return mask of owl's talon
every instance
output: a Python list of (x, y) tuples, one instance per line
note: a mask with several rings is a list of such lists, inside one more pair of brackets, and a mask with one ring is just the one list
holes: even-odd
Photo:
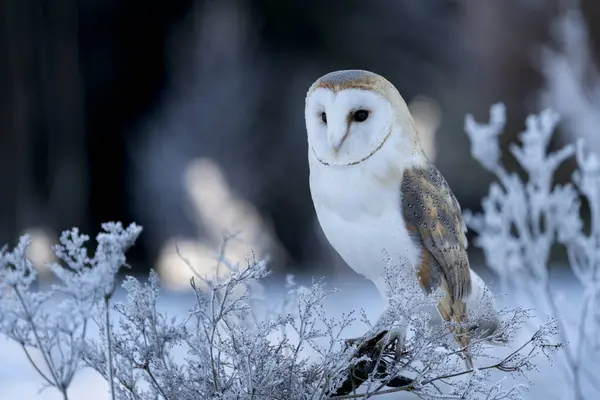
[(377, 332), (369, 331), (364, 335), (359, 337), (353, 338), (349, 338), (345, 339), (345, 343), (347, 347), (349, 347), (359, 343), (358, 349), (365, 348), (371, 348), (379, 343), (383, 337), (388, 331), (387, 330), (375, 331)]
[(397, 328), (393, 328), (391, 329), (385, 329), (377, 331), (374, 333), (371, 331), (361, 337), (355, 338), (349, 338), (345, 340), (345, 344), (349, 347), (355, 345), (356, 343), (360, 343), (357, 348), (357, 353), (361, 353), (365, 351), (370, 351), (374, 350), (376, 355), (384, 352), (389, 346), (394, 354), (394, 359), (399, 359), (405, 352), (405, 335), (404, 330)]
[(392, 345), (392, 349), (394, 356), (394, 360), (398, 360), (401, 356), (405, 354), (405, 333), (402, 329), (398, 328), (393, 328), (387, 332), (385, 336), (377, 342), (377, 348), (382, 352), (388, 345)]

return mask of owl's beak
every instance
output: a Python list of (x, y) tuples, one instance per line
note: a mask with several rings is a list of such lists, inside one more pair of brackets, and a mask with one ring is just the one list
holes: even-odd
[(328, 142), (333, 151), (337, 154), (339, 150), (348, 136), (349, 129), (339, 129), (333, 130), (329, 133), (328, 138)]

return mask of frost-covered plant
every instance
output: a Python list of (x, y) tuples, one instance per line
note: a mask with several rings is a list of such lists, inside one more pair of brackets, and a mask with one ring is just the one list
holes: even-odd
[[(476, 123), (471, 115), (466, 117), (466, 131), (471, 141), (473, 156), (498, 179), (490, 187), (489, 195), (483, 200), (483, 214), (464, 213), (467, 225), (478, 234), (475, 244), (483, 249), (488, 264), (498, 275), (505, 289), (535, 305), (539, 312), (548, 311), (558, 319), (563, 343), (568, 344), (563, 352), (567, 383), (557, 387), (571, 388), (576, 399), (584, 399), (585, 387), (595, 388), (596, 397), (600, 396), (600, 381), (591, 362), (600, 356), (600, 212), (600, 161), (596, 155), (587, 155), (581, 139), (574, 145), (569, 144), (552, 153), (548, 153), (548, 146), (559, 119), (557, 114), (549, 110), (528, 117), (525, 131), (520, 134), (521, 145), (511, 145), (510, 150), (525, 174), (525, 178), (506, 170), (500, 159), (501, 154), (498, 139), (505, 125), (505, 108), (501, 103), (491, 107), (491, 121), (487, 124)], [(582, 293), (581, 299), (567, 298), (552, 287), (550, 277), (550, 252), (556, 244), (566, 247), (569, 265), (581, 288), (570, 294)], [(556, 170), (564, 161), (574, 155), (577, 165), (570, 184), (560, 185), (553, 182)], [(591, 228), (584, 228), (581, 206), (582, 198), (589, 208)]]
[[(597, 386), (588, 362), (600, 345), (596, 334), (600, 329), (600, 161), (594, 156), (585, 156), (582, 141), (547, 155), (547, 147), (559, 118), (549, 111), (528, 118), (521, 146), (510, 147), (527, 179), (503, 168), (498, 140), (505, 118), (503, 105), (494, 105), (490, 124), (481, 125), (468, 115), (466, 125), (475, 158), (498, 178), (483, 204), (484, 214), (464, 213), (468, 225), (478, 233), (476, 244), (484, 249), (488, 264), (500, 277), (506, 289), (529, 296), (537, 307), (558, 317), (540, 325), (525, 343), (514, 343), (521, 326), (532, 319), (533, 312), (519, 308), (502, 310), (502, 327), (494, 334), (501, 342), (508, 337), (513, 347), (507, 356), (494, 356), (487, 341), (474, 335), (468, 348), (458, 348), (451, 338), (452, 324), (431, 325), (429, 309), (435, 307), (435, 295), (424, 297), (416, 285), (412, 289), (397, 283), (414, 281), (413, 270), (391, 266), (386, 270), (391, 308), (362, 341), (346, 342), (346, 330), (356, 320), (354, 312), (334, 318), (325, 308), (325, 300), (336, 292), (318, 280), (308, 287), (297, 287), (289, 278), (279, 310), (269, 306), (277, 300), (265, 294), (261, 281), (269, 274), (264, 260), (249, 259), (245, 265), (230, 263), (222, 250), (217, 259), (217, 269), (227, 269), (211, 278), (199, 276), (190, 264), (190, 285), (194, 300), (185, 316), (171, 317), (160, 310), (159, 278), (152, 270), (146, 283), (128, 275), (121, 284), (127, 296), (122, 303), (113, 300), (120, 269), (127, 266), (125, 253), (142, 231), (135, 223), (125, 229), (118, 223), (103, 224), (94, 256), (89, 257), (85, 246), (89, 238), (74, 229), (64, 232), (53, 250), (60, 261), (49, 266), (57, 281), (48, 291), (31, 288), (37, 274), (25, 253), (30, 240), (25, 235), (11, 252), (5, 246), (0, 253), (0, 332), (18, 343), (46, 385), (60, 390), (64, 398), (76, 372), (86, 366), (95, 369), (108, 381), (111, 398), (139, 400), (156, 399), (283, 399), (362, 398), (402, 391), (414, 393), (421, 398), (454, 398), (519, 399), (524, 386), (507, 386), (492, 379), (491, 371), (525, 375), (536, 366), (537, 356), (560, 347), (549, 340), (559, 331), (564, 342), (571, 342), (564, 353), (569, 379), (577, 398), (583, 398), (583, 380)], [(580, 317), (572, 323), (562, 314), (564, 301), (552, 289), (549, 278), (549, 253), (555, 242), (566, 246), (569, 263), (583, 288)], [(575, 154), (578, 167), (570, 185), (553, 185), (553, 174), (561, 163)], [(580, 198), (586, 199), (592, 217), (589, 234), (584, 230), (580, 210)], [(465, 368), (460, 356), (467, 350), (477, 362), (476, 370)], [(398, 337), (399, 324), (409, 327), (408, 337)], [(90, 325), (101, 333), (97, 338), (89, 335)]]
[[(23, 236), (11, 252), (5, 246), (0, 252), (0, 332), (20, 344), (28, 359), (44, 381), (45, 385), (56, 388), (67, 399), (67, 390), (76, 372), (83, 366), (81, 359), (86, 343), (89, 321), (102, 315), (108, 316), (111, 298), (115, 290), (119, 270), (126, 265), (125, 252), (135, 241), (141, 232), (141, 227), (134, 224), (125, 229), (118, 223), (107, 223), (102, 225), (103, 231), (97, 237), (97, 247), (93, 257), (89, 257), (84, 244), (89, 240), (88, 236), (80, 234), (76, 228), (62, 233), (60, 243), (53, 248), (54, 253), (62, 263), (53, 263), (50, 268), (58, 282), (47, 291), (35, 291), (31, 286), (37, 275), (36, 270), (26, 256), (26, 250), (30, 242), (29, 236)], [(42, 356), (41, 364), (35, 361), (31, 349), (36, 349)]]
[[(97, 238), (98, 245), (94, 257), (89, 257), (84, 246), (88, 238), (74, 230), (65, 232), (54, 250), (62, 263), (50, 267), (59, 282), (46, 291), (37, 291), (30, 287), (36, 274), (26, 256), (27, 236), (11, 251), (4, 249), (0, 255), (0, 332), (19, 343), (46, 384), (59, 390), (65, 399), (74, 374), (84, 366), (92, 367), (107, 379), (112, 399), (285, 399), (362, 398), (399, 391), (411, 392), (422, 398), (439, 398), (443, 390), (448, 398), (518, 399), (523, 386), (507, 386), (493, 381), (490, 372), (496, 370), (512, 374), (525, 374), (536, 365), (536, 356), (557, 348), (550, 341), (556, 330), (552, 321), (541, 326), (530, 338), (507, 355), (493, 360), (485, 341), (473, 336), (469, 349), (453, 348), (449, 325), (430, 325), (426, 308), (434, 306), (434, 298), (425, 298), (418, 292), (401, 292), (396, 280), (409, 280), (410, 269), (389, 267), (387, 271), (393, 307), (376, 338), (350, 344), (346, 342), (345, 331), (355, 320), (354, 313), (336, 317), (329, 315), (324, 305), (327, 297), (335, 294), (320, 280), (307, 287), (298, 287), (288, 281), (286, 308), (273, 313), (273, 296), (265, 296), (260, 282), (268, 273), (265, 262), (251, 258), (246, 265), (232, 264), (220, 254), (217, 267), (227, 269), (211, 279), (194, 274), (190, 281), (194, 302), (185, 316), (170, 317), (160, 310), (158, 276), (152, 271), (146, 283), (129, 276), (121, 284), (127, 295), (124, 302), (112, 301), (119, 270), (126, 265), (125, 252), (142, 230), (134, 224), (125, 229), (119, 224), (109, 223)], [(497, 335), (513, 337), (529, 316), (527, 309), (504, 310), (504, 322)], [(410, 321), (410, 333), (400, 346), (393, 336), (397, 321)], [(477, 370), (467, 370), (459, 356), (466, 349), (480, 361)], [(38, 365), (31, 354), (33, 348), (41, 353), (44, 365)], [(98, 338), (88, 335), (90, 322), (100, 331)]]

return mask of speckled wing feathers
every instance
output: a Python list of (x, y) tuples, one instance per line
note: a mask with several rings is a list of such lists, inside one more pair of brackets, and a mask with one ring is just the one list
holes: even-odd
[(407, 229), (414, 234), (415, 243), (422, 248), (422, 260), (418, 270), (419, 282), (428, 293), (441, 284), (447, 292), (452, 301), (462, 300), (469, 294), (471, 287), (469, 262), (466, 251), (467, 243), (465, 235), (465, 227), (462, 219), (460, 206), (445, 180), (436, 167), (428, 163), (426, 167), (407, 169), (404, 173), (402, 185), (402, 210)]
[[(429, 293), (441, 286), (446, 295), (438, 301), (438, 311), (444, 320), (462, 324), (453, 328), (455, 340), (464, 348), (468, 346), (470, 339), (468, 329), (464, 327), (467, 317), (466, 298), (471, 290), (470, 268), (466, 248), (465, 226), (459, 205), (448, 184), (436, 167), (429, 163), (425, 167), (408, 169), (404, 171), (401, 193), (403, 217), (407, 228), (414, 236), (415, 243), (421, 248), (422, 254), (421, 261), (417, 268), (417, 278), (422, 287)], [(472, 359), (468, 350), (465, 355), (468, 367), (472, 367)]]

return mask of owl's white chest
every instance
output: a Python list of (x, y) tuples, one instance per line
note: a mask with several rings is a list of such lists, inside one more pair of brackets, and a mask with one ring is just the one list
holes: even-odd
[(383, 296), (387, 287), (382, 277), (386, 265), (406, 267), (412, 268), (418, 262), (419, 252), (409, 235), (402, 217), (400, 194), (400, 179), (395, 182), (383, 181), (361, 168), (342, 168), (325, 166), (311, 159), (310, 188), (318, 220), (327, 239), (348, 265), (358, 273), (373, 281)]

